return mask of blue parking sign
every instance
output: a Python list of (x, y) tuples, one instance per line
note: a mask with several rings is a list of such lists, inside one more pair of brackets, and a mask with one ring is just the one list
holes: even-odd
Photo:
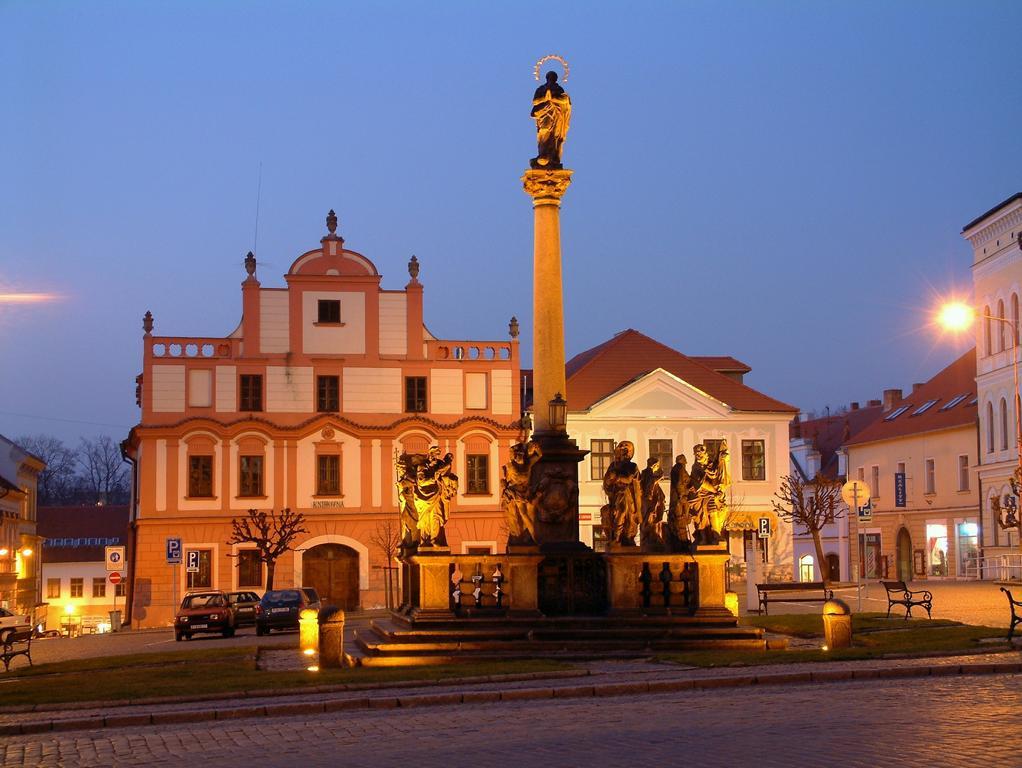
[(166, 540), (166, 563), (174, 565), (182, 563), (182, 554), (183, 550), (181, 538), (174, 538), (168, 537)]

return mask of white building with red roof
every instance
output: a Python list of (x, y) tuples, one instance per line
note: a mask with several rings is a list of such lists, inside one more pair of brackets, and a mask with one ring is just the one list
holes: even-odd
[[(664, 475), (661, 485), (668, 498), (670, 470), (677, 454), (685, 454), (691, 467), (693, 445), (704, 443), (713, 454), (723, 441), (727, 441), (731, 459), (731, 500), (733, 512), (727, 523), (728, 540), (734, 559), (742, 563), (755, 546), (765, 553), (768, 573), (775, 578), (790, 579), (792, 571), (791, 530), (773, 513), (771, 501), (778, 488), (780, 476), (788, 472), (788, 427), (797, 409), (747, 386), (742, 379), (752, 369), (731, 357), (689, 357), (637, 331), (628, 329), (599, 345), (574, 356), (566, 365), (567, 431), (589, 455), (580, 466), (580, 534), (583, 541), (600, 549), (600, 509), (606, 502), (601, 482), (617, 441), (630, 440), (636, 448), (634, 461), (643, 469), (650, 457), (659, 457)], [(759, 519), (770, 518), (772, 529), (768, 543), (758, 539)]]

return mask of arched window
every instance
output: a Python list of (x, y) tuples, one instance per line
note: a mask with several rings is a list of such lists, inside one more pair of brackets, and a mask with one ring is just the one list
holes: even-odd
[(1019, 323), (1020, 319), (1019, 308), (1019, 299), (1017, 294), (1013, 293), (1011, 299), (1011, 317), (1014, 331), (1014, 335), (1012, 340), (1015, 344), (1019, 338), (1020, 327)]
[(814, 557), (811, 555), (804, 555), (799, 558), (799, 580), (803, 582), (811, 582), (815, 581)]
[(1000, 403), (1000, 411), (1001, 433), (1002, 438), (1001, 443), (1001, 450), (1007, 450), (1009, 442), (1008, 433), (1008, 412), (1005, 398), (1001, 398)]
[(994, 449), (994, 420), (992, 403), (988, 402), (986, 408), (987, 447), (987, 453), (993, 453)]
[[(1005, 339), (1005, 324), (1002, 322), (998, 322), (998, 351), (1002, 351), (1006, 348)], [(997, 307), (997, 317), (1001, 319), (1005, 317), (1003, 300), (999, 300)]]
[(990, 310), (990, 306), (984, 306), (984, 342), (985, 354), (988, 356), (992, 354), (992, 344)]

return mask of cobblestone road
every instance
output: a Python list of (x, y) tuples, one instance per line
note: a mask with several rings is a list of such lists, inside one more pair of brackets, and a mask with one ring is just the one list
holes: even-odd
[(700, 766), (957, 766), (969, 764), (993, 768), (1022, 765), (1022, 731), (1004, 721), (1017, 718), (1021, 676), (1009, 675), (718, 690), (595, 699), (528, 701), (470, 706), (351, 711), (323, 715), (212, 722), (208, 724), (114, 729), (7, 738), (0, 746), (3, 766), (196, 766), (247, 765), (270, 766), (443, 766), (451, 768), (474, 766), (633, 766), (641, 764)]

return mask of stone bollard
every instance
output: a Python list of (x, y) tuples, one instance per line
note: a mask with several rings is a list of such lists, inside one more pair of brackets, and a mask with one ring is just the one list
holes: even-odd
[(321, 610), (319, 619), (320, 631), (320, 665), (325, 668), (339, 668), (344, 666), (344, 637), (345, 615), (343, 610), (334, 606), (327, 606)]
[(843, 601), (839, 599), (830, 599), (823, 606), (823, 616), (825, 639), (825, 649), (829, 650), (850, 647), (852, 643), (852, 618), (849, 606)]

